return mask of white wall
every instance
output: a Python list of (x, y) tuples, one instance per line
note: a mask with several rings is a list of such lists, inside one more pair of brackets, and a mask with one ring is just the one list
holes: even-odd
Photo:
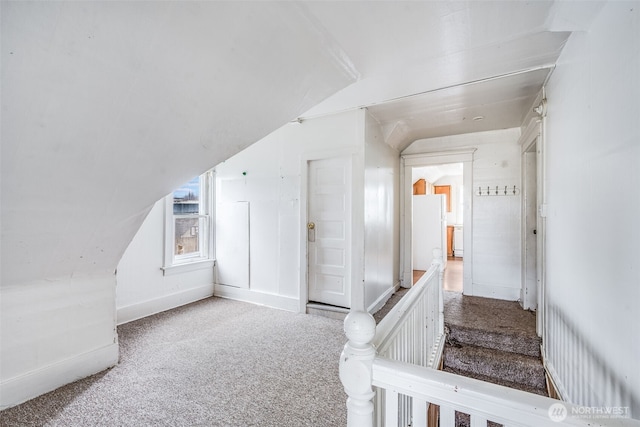
[(398, 151), (385, 144), (380, 127), (374, 118), (366, 111), (365, 116), (365, 126), (364, 215), (364, 252), (365, 308), (373, 312), (381, 307), (399, 283), (399, 172), (400, 164)]
[[(223, 208), (225, 203), (240, 201), (249, 201), (250, 222), (250, 284), (248, 290), (216, 284), (216, 294), (297, 311), (301, 310), (300, 296), (301, 268), (301, 230), (306, 224), (306, 218), (301, 218), (301, 201), (303, 180), (301, 176), (305, 159), (352, 154), (361, 159), (360, 164), (364, 155), (362, 111), (356, 110), (342, 114), (288, 124), (235, 156), (216, 166), (216, 191), (217, 209)], [(363, 198), (361, 189), (354, 189), (354, 201)], [(362, 278), (362, 255), (359, 259), (360, 268), (354, 268)], [(219, 221), (217, 227), (225, 227)], [(358, 250), (363, 250), (361, 241)], [(225, 248), (215, 248), (219, 251)], [(358, 173), (354, 167), (354, 174)]]
[(207, 297), (213, 295), (213, 265), (207, 264), (194, 271), (169, 270), (165, 275), (161, 269), (164, 260), (165, 202), (162, 198), (154, 206), (129, 245), (117, 267), (116, 307), (117, 311), (117, 323), (121, 324)]
[(95, 275), (91, 276), (81, 275), (62, 281), (37, 281), (14, 286), (3, 287), (0, 302), (2, 317), (0, 324), (1, 339), (0, 352), (0, 410), (52, 390), (67, 382), (94, 374), (118, 362), (118, 346), (115, 325), (115, 276), (111, 274), (103, 276)]
[(472, 177), (474, 190), (473, 205), (473, 236), (472, 295), (511, 300), (519, 299), (521, 284), (520, 260), (521, 246), (520, 242), (521, 204), (520, 196), (476, 196), (475, 192), (479, 186), (503, 187), (516, 185), (520, 189), (520, 147), (517, 142), (520, 135), (520, 128), (419, 140), (411, 144), (402, 154), (413, 154), (433, 152), (442, 152), (462, 148), (472, 147), (477, 149), (474, 154)]
[[(16, 404), (18, 399), (37, 396), (43, 389), (29, 384), (30, 393), (18, 396), (5, 387), (48, 370), (60, 386), (97, 368), (90, 362), (79, 363), (77, 358), (115, 343), (115, 268), (154, 202), (189, 179), (234, 154), (355, 80), (355, 75), (323, 34), (308, 22), (309, 14), (293, 3), (196, 2), (1, 2), (2, 74), (2, 231), (2, 374), (0, 406)], [(62, 373), (56, 370), (63, 359), (77, 366)], [(65, 301), (42, 297), (55, 288)], [(113, 366), (118, 357), (110, 357), (101, 367)], [(54, 318), (64, 306), (64, 321)], [(30, 306), (26, 311), (12, 310), (12, 306)], [(89, 297), (93, 311), (83, 302)]]
[[(301, 265), (306, 234), (300, 235), (306, 224), (304, 200), (306, 179), (304, 165), (307, 160), (346, 155), (354, 157), (353, 195), (352, 306), (375, 309), (387, 299), (398, 281), (399, 269), (398, 174), (399, 162), (398, 152), (384, 144), (378, 124), (362, 109), (343, 113), (289, 124), (216, 167), (216, 194), (218, 209), (223, 209), (226, 202), (249, 201), (250, 221), (250, 284), (248, 290), (216, 283), (215, 294), (302, 312), (306, 304), (306, 290), (301, 288), (306, 265)], [(217, 227), (225, 227), (220, 221)]]
[(547, 218), (546, 296), (549, 315), (556, 314), (546, 332), (547, 362), (557, 374), (556, 381), (567, 399), (575, 403), (591, 406), (631, 406), (633, 418), (640, 418), (640, 309), (640, 270), (637, 265), (640, 258), (640, 190), (640, 9), (637, 2), (608, 2), (587, 32), (572, 34), (547, 85), (548, 115), (546, 120)]

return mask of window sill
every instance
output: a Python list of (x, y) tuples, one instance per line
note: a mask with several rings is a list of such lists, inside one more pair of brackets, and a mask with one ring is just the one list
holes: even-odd
[(207, 260), (202, 260), (187, 262), (179, 264), (175, 264), (170, 266), (165, 267), (161, 267), (164, 276), (179, 274), (195, 271), (207, 269), (212, 269), (215, 264), (215, 259), (205, 259)]

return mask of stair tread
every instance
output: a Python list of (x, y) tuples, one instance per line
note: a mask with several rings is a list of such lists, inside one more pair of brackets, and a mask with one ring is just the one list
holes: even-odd
[(534, 312), (524, 310), (517, 302), (462, 295), (458, 293), (444, 291), (444, 310), (445, 326), (451, 331), (450, 338), (466, 344), (470, 344), (536, 356), (540, 355), (540, 340), (536, 332), (536, 317)]
[(472, 326), (460, 325), (445, 323), (447, 330), (447, 340), (454, 344), (457, 343), (493, 349), (536, 357), (540, 357), (540, 346), (541, 340), (537, 335), (533, 336), (512, 331), (488, 330)]
[(493, 378), (499, 381), (514, 382), (536, 388), (545, 388), (544, 368), (540, 359), (532, 356), (508, 352), (469, 345), (454, 346), (446, 345), (444, 351), (444, 366), (455, 369), (461, 372), (466, 372)]

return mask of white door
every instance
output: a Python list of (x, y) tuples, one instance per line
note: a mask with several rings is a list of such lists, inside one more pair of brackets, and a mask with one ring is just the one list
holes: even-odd
[(446, 230), (446, 207), (444, 195), (413, 195), (412, 226), (412, 266), (413, 270), (428, 270), (433, 260), (433, 250), (438, 249), (442, 250), (444, 255), (444, 262), (446, 262), (446, 247), (447, 243)]
[(309, 301), (350, 308), (351, 272), (351, 157), (346, 157), (309, 161), (308, 216), (307, 232), (308, 248), (308, 285)]

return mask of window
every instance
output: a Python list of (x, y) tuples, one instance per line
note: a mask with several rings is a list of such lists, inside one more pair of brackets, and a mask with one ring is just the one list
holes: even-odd
[(209, 171), (194, 178), (179, 188), (173, 191), (165, 200), (165, 257), (164, 268), (165, 274), (175, 267), (182, 267), (187, 266), (191, 269), (208, 268), (213, 262), (212, 227), (212, 194), (213, 172)]

